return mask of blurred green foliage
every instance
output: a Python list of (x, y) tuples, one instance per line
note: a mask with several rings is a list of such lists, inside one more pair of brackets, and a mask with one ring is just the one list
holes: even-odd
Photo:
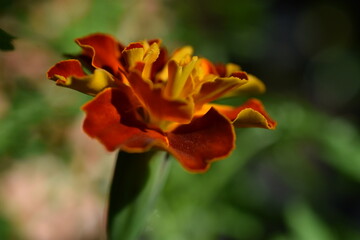
[(65, 53), (80, 51), (76, 44), (74, 44), (74, 39), (89, 34), (99, 32), (106, 32), (110, 33), (115, 32), (119, 25), (119, 21), (123, 11), (123, 6), (120, 1), (104, 0), (91, 0), (89, 4), (89, 8), (85, 15), (81, 18), (74, 22), (71, 27), (67, 28), (61, 33), (60, 37), (61, 41), (58, 39), (54, 39), (53, 43), (55, 48)]
[[(185, 44), (194, 45), (196, 54), (207, 57), (216, 62), (234, 62), (240, 64), (244, 70), (256, 75), (266, 83), (268, 90), (262, 98), (269, 112), (278, 122), (278, 130), (246, 129), (237, 129), (237, 148), (229, 158), (214, 164), (208, 173), (197, 175), (186, 173), (177, 163), (173, 164), (168, 181), (156, 209), (149, 218), (148, 226), (143, 235), (144, 239), (241, 240), (245, 239), (304, 240), (360, 239), (360, 173), (359, 100), (360, 58), (357, 44), (359, 40), (359, 20), (354, 3), (339, 1), (305, 1), (294, 3), (277, 0), (270, 1), (256, 0), (147, 1), (104, 1), (96, 0), (82, 1), (84, 8), (69, 14), (71, 9), (80, 7), (71, 1), (64, 5), (46, 5), (45, 1), (24, 1), (7, 2), (1, 12), (0, 27), (21, 39), (37, 43), (48, 49), (49, 59), (42, 78), (32, 85), (31, 76), (14, 75), (12, 79), (3, 79), (4, 74), (8, 75), (5, 63), (8, 55), (2, 54), (0, 70), (2, 99), (9, 105), (0, 116), (0, 160), (1, 172), (5, 173), (11, 164), (21, 159), (32, 161), (30, 157), (51, 152), (70, 163), (72, 153), (67, 142), (66, 131), (80, 112), (79, 107), (89, 99), (79, 93), (53, 87), (53, 83), (45, 79), (46, 70), (64, 53), (75, 53), (80, 50), (73, 42), (74, 38), (93, 32), (107, 32), (117, 36), (126, 34), (120, 29), (131, 29), (141, 37), (147, 28), (154, 28), (151, 21), (142, 26), (127, 20), (145, 17), (160, 17), (167, 26), (164, 40), (166, 45), (179, 46)], [(0, 239), (10, 239), (16, 226), (0, 214)], [(140, 4), (148, 4), (146, 12), (138, 11)], [(47, 16), (37, 21), (36, 11)], [(240, 104), (242, 99), (230, 99), (231, 104)], [(46, 25), (47, 20), (57, 26)], [(124, 24), (134, 24), (127, 28)]]

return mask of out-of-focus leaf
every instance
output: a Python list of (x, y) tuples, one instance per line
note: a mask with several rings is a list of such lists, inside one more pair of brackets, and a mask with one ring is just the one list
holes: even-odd
[(308, 240), (312, 239), (321, 240), (335, 240), (335, 238), (327, 225), (311, 210), (307, 204), (303, 202), (298, 202), (300, 203), (295, 203), (289, 206), (287, 210), (286, 215), (287, 222), (290, 227), (295, 235), (295, 239), (302, 240)]
[(349, 123), (343, 120), (337, 119), (328, 122), (326, 133), (328, 133), (320, 135), (323, 143), (326, 147), (324, 150), (327, 161), (339, 170), (343, 172), (357, 181), (360, 182), (360, 139), (356, 128)]
[[(299, 141), (313, 142), (314, 146), (322, 156), (323, 161), (360, 183), (360, 139), (357, 128), (348, 121), (340, 118), (327, 115), (316, 109), (306, 106), (302, 103), (295, 101), (290, 101), (276, 104), (278, 109), (273, 116), (276, 116), (280, 126), (275, 132), (281, 136), (281, 142), (277, 143), (276, 147), (279, 151), (279, 155), (278, 159), (284, 163), (287, 163), (287, 161), (282, 161), (281, 156), (290, 151), (292, 155), (296, 146), (300, 146)], [(302, 157), (299, 155), (293, 155), (291, 159)], [(304, 161), (300, 161), (300, 162), (304, 170)], [(294, 161), (288, 161), (294, 167)], [(302, 154), (306, 157), (305, 153), (302, 148)], [(304, 180), (310, 180), (309, 177)]]
[(14, 45), (12, 44), (12, 40), (16, 38), (15, 37), (6, 32), (2, 29), (0, 27), (0, 50), (5, 51), (14, 50)]
[(8, 220), (1, 215), (0, 216), (0, 239), (17, 239), (19, 238), (15, 237), (15, 232), (12, 225), (8, 222)]
[[(42, 122), (46, 116), (49, 109), (49, 107), (42, 96), (37, 91), (32, 88), (28, 88), (18, 85), (18, 89), (11, 99), (12, 104), (10, 109), (4, 117), (0, 119), (0, 155), (3, 156), (22, 157), (27, 154), (36, 152), (42, 148), (43, 144), (39, 135), (35, 130), (42, 127)], [(0, 162), (4, 159), (0, 158)]]
[(76, 38), (82, 37), (86, 35), (98, 32), (107, 33), (116, 33), (120, 24), (124, 9), (124, 1), (100, 0), (90, 0), (89, 10), (88, 10), (86, 15), (76, 21), (68, 28), (64, 31), (58, 39), (59, 41), (54, 42), (54, 48), (60, 52), (65, 53), (76, 53), (80, 52), (80, 48), (72, 41)]

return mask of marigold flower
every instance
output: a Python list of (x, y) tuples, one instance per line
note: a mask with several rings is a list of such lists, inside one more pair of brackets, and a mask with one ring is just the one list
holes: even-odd
[[(173, 54), (169, 55), (159, 40), (143, 41), (132, 43), (126, 47), (107, 34), (94, 34), (75, 40), (82, 49), (82, 53), (74, 59), (62, 61), (53, 66), (47, 73), (48, 78), (53, 80), (59, 85), (77, 90), (95, 97), (83, 107), (86, 117), (83, 127), (85, 132), (90, 136), (97, 139), (110, 151), (117, 149), (129, 152), (144, 152), (154, 147), (165, 150), (170, 153), (181, 163), (183, 167), (192, 172), (202, 172), (207, 170), (211, 162), (224, 158), (230, 154), (234, 147), (235, 138), (234, 127), (259, 127), (273, 130), (277, 124), (267, 114), (261, 102), (252, 98), (238, 108), (210, 103), (215, 100), (248, 92), (259, 93), (264, 92), (265, 86), (259, 79), (245, 72), (236, 64), (215, 64), (204, 58), (193, 56), (193, 49), (188, 46), (176, 50)], [(83, 68), (89, 69), (90, 74), (85, 73)]]

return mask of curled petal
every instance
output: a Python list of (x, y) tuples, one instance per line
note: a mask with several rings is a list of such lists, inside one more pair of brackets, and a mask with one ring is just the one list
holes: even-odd
[(58, 63), (49, 70), (47, 75), (49, 79), (55, 80), (57, 85), (73, 89), (84, 93), (93, 96), (102, 91), (103, 89), (116, 86), (113, 77), (106, 71), (102, 69), (96, 69), (93, 74), (89, 75), (85, 75), (78, 60), (67, 60)]
[(264, 83), (256, 77), (250, 74), (246, 74), (248, 75), (248, 81), (246, 84), (242, 85), (237, 88), (234, 89), (230, 92), (223, 96), (225, 97), (229, 97), (241, 95), (250, 94), (261, 94), (265, 92), (266, 88)]
[(267, 113), (260, 100), (254, 99), (250, 99), (244, 104), (236, 108), (234, 108), (229, 106), (211, 105), (216, 109), (230, 119), (235, 127), (256, 127), (270, 129), (275, 129), (276, 123)]
[[(186, 65), (183, 63), (189, 62), (191, 61), (193, 52), (193, 48), (190, 46), (184, 46), (184, 47), (177, 49), (172, 55), (168, 62), (173, 61), (181, 65)], [(168, 71), (169, 70), (167, 66), (165, 66), (161, 72), (156, 77), (162, 81), (165, 81), (168, 77), (169, 74)]]
[[(144, 63), (145, 61), (145, 66), (148, 66), (148, 64), (151, 68), (151, 64), (152, 64), (158, 59), (160, 52), (160, 48), (158, 44), (159, 43), (153, 42), (147, 50), (143, 58)], [(150, 75), (151, 74), (146, 74), (146, 76)], [(150, 67), (148, 71), (152, 70), (150, 69)]]
[(131, 72), (129, 75), (129, 82), (134, 92), (150, 114), (150, 116), (154, 118), (154, 120), (162, 120), (173, 121), (181, 123), (188, 123), (192, 119), (194, 106), (192, 101), (186, 99), (178, 100), (168, 100), (163, 97), (161, 88), (155, 88), (150, 80), (143, 79), (138, 72)]
[(167, 140), (161, 132), (150, 129), (146, 129), (136, 115), (137, 109), (137, 105), (132, 102), (131, 96), (127, 95), (126, 89), (107, 89), (98, 95), (91, 101), (84, 106), (83, 109), (86, 113), (86, 118), (83, 127), (84, 131), (90, 136), (99, 140), (110, 152), (118, 148), (130, 152), (143, 152), (148, 150), (154, 146), (163, 146), (167, 145)]
[(160, 54), (159, 41), (153, 40), (155, 41), (147, 42), (146, 41), (140, 42), (132, 43), (122, 51), (124, 61), (126, 62), (126, 66), (130, 69), (135, 67), (139, 70), (137, 67), (140, 64), (144, 65), (141, 70), (143, 78), (150, 79), (152, 76), (152, 69), (153, 65), (157, 60)]
[(123, 66), (120, 64), (119, 59), (121, 55), (121, 49), (122, 47), (112, 36), (104, 34), (96, 33), (98, 34), (93, 34), (85, 37), (76, 39), (76, 43), (83, 49), (83, 55), (92, 58), (92, 66), (96, 68), (102, 68), (107, 70), (115, 76), (119, 69), (123, 69)]
[(237, 88), (247, 83), (248, 79), (246, 73), (242, 72), (238, 74), (228, 77), (224, 77), (216, 78), (212, 81), (209, 81), (202, 84), (199, 93), (198, 93), (194, 96), (194, 100), (196, 104), (200, 106), (205, 103), (218, 99), (222, 97), (233, 90), (235, 88)]
[(73, 76), (78, 77), (82, 77), (86, 75), (83, 70), (81, 64), (78, 60), (72, 59), (68, 60), (65, 60), (60, 62), (56, 64), (48, 70), (47, 75), (48, 78), (55, 81), (59, 80), (63, 80), (69, 77)]
[(203, 172), (207, 170), (211, 162), (224, 158), (230, 154), (234, 147), (235, 136), (233, 128), (229, 120), (214, 109), (210, 109), (206, 114), (199, 118), (195, 118), (188, 124), (179, 126), (167, 134), (169, 144), (168, 151), (173, 154), (182, 165), (183, 167), (192, 172)]
[(145, 53), (145, 49), (142, 43), (140, 42), (135, 42), (137, 43), (132, 43), (124, 49), (122, 53), (124, 61), (125, 61), (127, 68), (131, 68), (135, 66), (137, 62), (141, 62), (143, 59)]

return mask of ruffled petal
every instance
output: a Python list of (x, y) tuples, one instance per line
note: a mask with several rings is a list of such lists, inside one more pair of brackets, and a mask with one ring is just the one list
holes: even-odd
[(110, 87), (115, 87), (116, 85), (113, 78), (111, 74), (106, 71), (102, 69), (96, 69), (93, 74), (85, 75), (78, 60), (67, 60), (58, 63), (49, 70), (47, 74), (49, 79), (55, 80), (57, 85), (73, 89), (84, 93), (89, 95), (94, 96), (100, 92), (104, 89)]
[(126, 64), (127, 68), (131, 70), (135, 67), (135, 69), (140, 62), (143, 66), (141, 70), (143, 78), (148, 79), (152, 78), (152, 69), (153, 63), (155, 63), (159, 57), (160, 53), (159, 41), (153, 40), (155, 41), (147, 42), (146, 41), (140, 42), (132, 43), (123, 50), (122, 55), (123, 53), (123, 58)]
[[(168, 63), (171, 61), (173, 61), (181, 64), (185, 62), (185, 61), (190, 62), (192, 54), (193, 54), (193, 48), (190, 46), (184, 46), (184, 47), (177, 49), (172, 55), (168, 61)], [(161, 81), (165, 81), (167, 80), (169, 75), (168, 70), (169, 70), (167, 66), (165, 66), (161, 72), (157, 74), (157, 78), (161, 80)]]
[(205, 103), (218, 99), (222, 97), (233, 90), (235, 88), (237, 88), (247, 83), (248, 82), (248, 78), (246, 73), (244, 72), (240, 72), (238, 73), (233, 75), (229, 77), (224, 77), (216, 78), (212, 81), (208, 81), (202, 84), (200, 90), (197, 94), (194, 95), (194, 100), (196, 104), (200, 106)]
[(48, 70), (47, 75), (48, 78), (55, 81), (68, 78), (69, 77), (74, 76), (78, 77), (82, 77), (86, 75), (83, 70), (81, 64), (78, 60), (72, 59), (68, 60), (60, 61), (60, 62), (56, 64)]
[(167, 139), (161, 132), (151, 129), (147, 129), (145, 125), (139, 120), (141, 114), (137, 113), (140, 106), (130, 95), (129, 89), (125, 88), (123, 89), (117, 88), (115, 89), (108, 89), (99, 94), (91, 101), (84, 106), (83, 109), (86, 113), (86, 118), (83, 127), (84, 131), (90, 136), (98, 139), (110, 152), (118, 148), (130, 152), (143, 152), (148, 150), (154, 146), (162, 147), (167, 145)]
[(275, 129), (277, 124), (267, 113), (263, 105), (260, 100), (254, 99), (250, 99), (245, 103), (237, 108), (229, 107), (231, 106), (226, 106), (210, 104), (207, 107), (211, 106), (223, 114), (230, 119), (235, 127), (256, 127), (270, 129)]
[(131, 68), (135, 66), (137, 62), (141, 62), (143, 59), (145, 53), (145, 49), (142, 42), (136, 42), (130, 44), (124, 49), (122, 53), (124, 61), (126, 64), (127, 68)]
[(168, 151), (173, 154), (176, 159), (181, 163), (183, 167), (192, 172), (203, 172), (207, 170), (211, 162), (227, 157), (230, 154), (234, 147), (235, 136), (233, 128), (229, 120), (214, 109), (210, 109), (206, 114), (201, 117), (193, 119), (189, 124), (179, 126), (175, 129), (167, 134), (169, 144)]
[(156, 88), (150, 80), (143, 79), (138, 72), (131, 72), (128, 78), (131, 86), (134, 92), (142, 103), (146, 108), (153, 120), (158, 121), (162, 120), (173, 121), (181, 123), (188, 123), (192, 119), (194, 106), (192, 101), (186, 99), (180, 100), (168, 100), (163, 97), (161, 88)]
[(76, 39), (76, 43), (83, 49), (83, 55), (92, 58), (92, 66), (96, 68), (102, 68), (117, 76), (117, 73), (119, 69), (123, 70), (125, 68), (120, 64), (119, 60), (121, 53), (122, 46), (111, 36), (109, 35), (97, 33), (98, 34), (93, 34), (85, 37)]
[(236, 88), (224, 95), (224, 97), (229, 97), (242, 95), (249, 94), (261, 94), (265, 92), (266, 90), (265, 84), (260, 80), (256, 77), (250, 74), (246, 74), (248, 75), (248, 81), (246, 84), (239, 86), (241, 87)]

